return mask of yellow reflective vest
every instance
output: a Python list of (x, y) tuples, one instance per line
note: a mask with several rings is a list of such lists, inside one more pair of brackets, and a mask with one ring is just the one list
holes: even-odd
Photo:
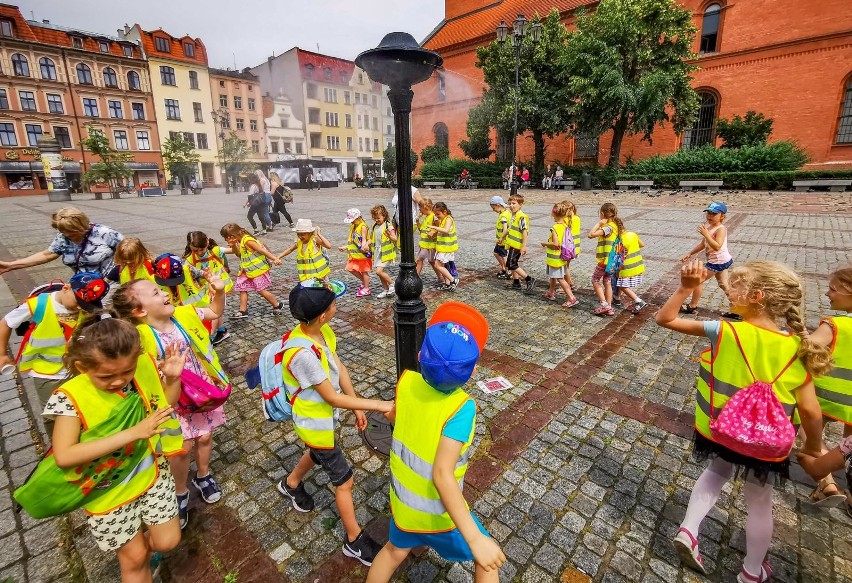
[[(561, 258), (561, 248), (568, 226), (566, 222), (554, 223), (551, 229), (552, 235), (551, 242), (556, 243), (560, 246), (556, 248), (546, 247), (546, 266), (553, 268), (563, 267), (569, 263)], [(566, 234), (570, 237), (573, 235), (569, 232)]]
[[(422, 533), (445, 532), (456, 528), (441, 500), (433, 480), (433, 466), (444, 426), (471, 397), (460, 388), (448, 395), (430, 387), (419, 373), (405, 370), (398, 383), (396, 401), (396, 421), (394, 427), (390, 458), (391, 483), (390, 490), (390, 506), (396, 526), (404, 531)], [(474, 432), (474, 426), (463, 447), (454, 471), (454, 479), (462, 489)]]
[(529, 230), (529, 217), (523, 212), (519, 210), (512, 218), (509, 224), (509, 231), (506, 241), (506, 245), (510, 248), (521, 249), (523, 245), (523, 232)]
[(575, 258), (579, 256), (582, 237), (581, 228), (581, 218), (577, 215), (573, 215), (570, 222), (571, 228), (571, 232), (573, 236), (574, 240), (575, 250)]
[(419, 245), (420, 249), (436, 249), (436, 241), (434, 238), (430, 238), (429, 233), (429, 229), (433, 224), (434, 218), (434, 213), (430, 213), (426, 215), (420, 215), (417, 225), (420, 237), (419, 240)]
[[(175, 413), (162, 425), (163, 433), (150, 437), (145, 444), (149, 452), (122, 483), (102, 485), (109, 488), (109, 492), (83, 507), (89, 514), (106, 514), (130, 502), (144, 494), (156, 481), (158, 474), (156, 455), (170, 456), (183, 452), (183, 434)], [(122, 393), (98, 389), (84, 373), (65, 383), (54, 391), (64, 393), (72, 403), (84, 429), (100, 424), (108, 418), (112, 409), (125, 397)], [(132, 381), (149, 413), (168, 406), (155, 362), (148, 354), (141, 354), (138, 359), (136, 371)], [(66, 470), (73, 475), (74, 469)]]
[(831, 347), (833, 355), (834, 367), (830, 372), (823, 376), (814, 379), (817, 397), (824, 416), (843, 422), (848, 425), (852, 425), (852, 316), (847, 315), (828, 318), (822, 321), (831, 323), (833, 335)]
[(379, 261), (386, 263), (393, 262), (396, 258), (396, 245), (390, 238), (388, 234), (388, 229), (389, 223), (386, 221), (380, 225), (375, 223), (372, 228), (372, 242), (373, 256)]
[(354, 260), (366, 259), (371, 257), (360, 249), (363, 242), (362, 226), (366, 231), (366, 223), (362, 222), (357, 226), (353, 222), (350, 227), (347, 239), (347, 248), (348, 258)]
[(119, 282), (123, 284), (136, 279), (145, 279), (154, 282), (153, 272), (154, 272), (151, 260), (147, 260), (132, 273), (129, 266), (122, 266), (119, 272)]
[(330, 268), (328, 260), (322, 249), (312, 236), (308, 243), (303, 243), (301, 239), (297, 239), (296, 243), (297, 247), (296, 254), (297, 270), (300, 281), (312, 279), (325, 279), (330, 273)]
[(609, 236), (602, 235), (598, 237), (596, 249), (596, 255), (597, 263), (602, 264), (606, 264), (613, 245), (619, 234), (617, 225), (613, 222), (609, 221), (605, 226), (609, 226), (611, 228), (611, 232)]
[[(334, 427), (335, 419), (334, 410), (313, 387), (301, 387), (299, 382), (290, 372), (289, 365), (296, 352), (303, 349), (300, 346), (286, 350), (282, 358), (283, 380), (289, 394), (295, 396), (292, 407), (292, 414), (295, 432), (307, 446), (317, 449), (333, 449), (335, 442)], [(303, 331), (301, 323), (288, 333), (283, 339), (298, 338), (304, 339), (314, 344), (313, 352), (319, 359), (323, 369), (330, 381), (330, 367), (325, 350)], [(322, 326), (321, 332), (327, 347), (332, 355), (336, 353), (336, 336), (328, 324)]]
[(449, 233), (444, 233), (438, 232), (436, 242), (436, 252), (441, 253), (451, 253), (458, 250), (458, 244), (455, 221), (452, 216), (448, 214), (441, 221), (439, 225), (442, 228), (446, 228), (449, 221)]
[[(500, 244), (500, 240), (503, 236), (506, 229), (507, 230), (512, 217), (510, 209), (505, 209), (497, 215), (495, 230), (496, 228), (495, 241)], [(505, 241), (501, 244), (505, 246)]]
[(240, 269), (248, 278), (253, 279), (258, 277), (269, 271), (270, 267), (266, 256), (258, 251), (254, 251), (248, 247), (248, 243), (252, 241), (256, 243), (261, 244), (253, 237), (247, 234), (241, 238), (239, 245), (240, 261)]
[[(800, 340), (798, 336), (782, 332), (767, 330), (746, 322), (722, 322), (715, 354), (709, 349), (702, 352), (698, 377), (695, 428), (704, 437), (713, 441), (710, 429), (711, 412), (710, 389), (711, 380), (713, 385), (713, 418), (717, 417), (728, 400), (739, 390), (749, 386), (756, 380), (772, 383), (773, 389), (788, 415), (793, 415), (792, 422), (797, 428), (800, 423), (796, 401), (795, 390), (807, 382), (810, 376), (797, 356)], [(779, 462), (786, 458), (762, 461)], [(749, 370), (750, 365), (755, 377)]]
[(209, 269), (214, 275), (218, 275), (225, 285), (224, 292), (228, 293), (233, 290), (234, 284), (226, 267), (226, 263), (224, 251), (219, 246), (215, 246), (199, 257), (192, 251), (185, 259), (188, 264), (198, 269), (204, 270)]
[(645, 272), (645, 267), (639, 244), (640, 239), (637, 233), (626, 231), (621, 235), (622, 242), (625, 246), (626, 254), (622, 267), (618, 274), (618, 278), (625, 278), (637, 276)]
[(182, 268), (184, 279), (183, 283), (173, 287), (160, 285), (161, 289), (168, 294), (172, 302), (176, 306), (191, 306), (202, 308), (210, 305), (211, 301), (209, 291), (206, 285), (202, 286), (197, 285), (193, 277), (189, 264), (183, 261)]
[(29, 371), (40, 375), (51, 376), (61, 376), (66, 345), (75, 328), (83, 319), (82, 311), (78, 312), (76, 324), (73, 326), (60, 322), (56, 314), (52, 293), (47, 293), (28, 299), (26, 303), (34, 318), (41, 302), (43, 307), (40, 322), (33, 321), (33, 325), (24, 337), (18, 358), (19, 371), (23, 373)]

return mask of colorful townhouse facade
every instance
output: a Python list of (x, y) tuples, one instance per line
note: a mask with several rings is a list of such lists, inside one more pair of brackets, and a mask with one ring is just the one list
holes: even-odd
[(258, 78), (247, 69), (241, 71), (209, 68), (210, 89), (214, 102), (214, 109), (217, 113), (214, 123), (219, 126), (216, 135), (217, 151), (223, 148), (225, 139), (229, 138), (233, 133), (246, 144), (246, 164), (263, 163), (267, 161), (266, 150), (267, 146), (266, 141), (262, 95)]
[(266, 157), (268, 162), (272, 163), (296, 160), (307, 159), (305, 130), (303, 122), (294, 113), (292, 99), (282, 92), (274, 96), (265, 93), (262, 98), (264, 123), (266, 135)]

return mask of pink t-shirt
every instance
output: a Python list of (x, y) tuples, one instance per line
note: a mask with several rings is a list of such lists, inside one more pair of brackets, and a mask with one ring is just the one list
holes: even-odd
[[(727, 242), (727, 231), (726, 233), (722, 245), (718, 251), (712, 250), (709, 246), (705, 246), (707, 262), (715, 265), (719, 265), (727, 263), (733, 259), (728, 249)], [(724, 226), (720, 225), (708, 231), (712, 237), (716, 231)]]

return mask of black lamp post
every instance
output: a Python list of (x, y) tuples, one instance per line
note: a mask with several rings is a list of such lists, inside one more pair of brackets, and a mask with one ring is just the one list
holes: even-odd
[[(394, 32), (386, 35), (378, 47), (361, 53), (354, 63), (366, 72), (370, 80), (389, 86), (388, 97), (394, 115), (398, 208), (402, 257), (399, 273), (395, 283), (394, 323), (396, 363), (398, 377), (405, 370), (419, 370), (418, 355), (426, 330), (426, 307), (421, 298), (423, 286), (416, 269), (414, 257), (414, 221), (411, 202), (411, 150), (410, 117), (413, 95), (412, 86), (428, 79), (443, 62), (442, 57), (436, 53), (422, 48), (409, 33)], [(386, 455), (389, 451), (392, 429), (381, 414), (372, 414), (364, 438), (370, 446)]]
[(223, 167), (222, 171), (224, 175), (225, 189), (226, 194), (230, 194), (229, 182), (227, 168), (227, 150), (225, 142), (225, 129), (230, 127), (230, 113), (225, 109), (220, 107), (220, 110), (215, 110), (210, 113), (215, 124), (220, 125), (220, 131), (218, 135), (222, 144), (222, 163)]
[[(517, 194), (518, 184), (516, 176), (517, 168), (516, 146), (518, 131), (519, 91), (519, 69), (521, 57), (521, 48), (523, 40), (527, 33), (528, 20), (520, 13), (513, 23), (511, 35), (515, 54), (515, 81), (514, 104), (514, 119), (512, 153), (512, 174), (510, 178), (510, 195)], [(498, 43), (504, 44), (509, 34), (509, 27), (502, 19), (496, 30)], [(541, 36), (541, 25), (539, 21), (534, 21), (530, 27), (530, 34), (533, 44), (537, 46)]]

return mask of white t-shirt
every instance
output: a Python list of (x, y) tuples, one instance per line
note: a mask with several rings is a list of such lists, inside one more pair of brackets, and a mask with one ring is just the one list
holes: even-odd
[[(78, 314), (78, 310), (70, 310), (60, 303), (58, 296), (59, 292), (52, 292), (50, 295), (57, 318), (61, 323), (76, 325)], [(13, 330), (23, 323), (33, 318), (31, 314), (27, 302), (19, 306), (8, 313), (4, 318), (5, 323)], [(60, 373), (55, 375), (50, 375), (40, 374), (33, 371), (29, 371), (30, 376), (38, 378), (53, 379), (62, 379), (68, 376), (68, 372), (63, 369)]]
[[(414, 200), (414, 199), (418, 192), (417, 188), (411, 185), (412, 199), (412, 219), (414, 223), (419, 214), (419, 208), (418, 204)], [(395, 193), (392, 199), (391, 204), (394, 208), (394, 213), (392, 214), (397, 214), (398, 202), (398, 193)]]

